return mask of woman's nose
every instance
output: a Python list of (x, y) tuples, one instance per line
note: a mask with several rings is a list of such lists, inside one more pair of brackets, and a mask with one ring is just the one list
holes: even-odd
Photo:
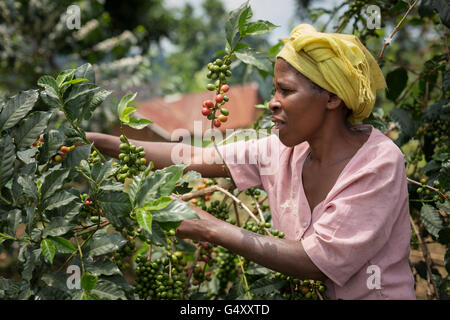
[(274, 97), (270, 100), (269, 105), (269, 109), (273, 112), (274, 112), (281, 108), (281, 106), (280, 102), (275, 99), (275, 97)]

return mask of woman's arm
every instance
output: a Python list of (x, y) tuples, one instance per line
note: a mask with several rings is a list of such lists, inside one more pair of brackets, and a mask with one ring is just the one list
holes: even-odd
[[(204, 177), (226, 177), (228, 176), (227, 172), (222, 164), (220, 164), (220, 158), (213, 149), (208, 148), (209, 152), (214, 152), (214, 159), (219, 159), (212, 164), (207, 164), (202, 160), (205, 158), (203, 152), (208, 149), (185, 145), (185, 148), (180, 148), (180, 152), (173, 149), (180, 144), (178, 143), (166, 142), (150, 142), (130, 139), (128, 140), (137, 146), (143, 146), (146, 153), (146, 159), (148, 162), (152, 161), (156, 169), (161, 169), (169, 166), (175, 164), (172, 158), (172, 151), (179, 158), (183, 158), (183, 149), (185, 151), (189, 150), (192, 153), (186, 158), (189, 159), (189, 166), (184, 170), (186, 171), (193, 170), (199, 172)], [(122, 142), (120, 141), (119, 137), (107, 134), (91, 132), (87, 132), (86, 135), (88, 140), (94, 143), (95, 146), (104, 154), (111, 157), (118, 158), (120, 152), (119, 150), (119, 146)]]
[(240, 228), (218, 219), (208, 213), (193, 206), (201, 219), (184, 220), (177, 229), (176, 235), (181, 238), (187, 238), (199, 241), (207, 241), (225, 248), (248, 259), (268, 268), (285, 274), (303, 279), (326, 280), (327, 278), (314, 264), (310, 259), (304, 250), (301, 242), (262, 235)]

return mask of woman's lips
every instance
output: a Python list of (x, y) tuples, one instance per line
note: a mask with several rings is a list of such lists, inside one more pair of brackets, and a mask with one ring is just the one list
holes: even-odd
[(277, 118), (273, 118), (271, 119), (275, 124), (275, 126), (271, 128), (273, 129), (280, 130), (281, 127), (285, 125), (284, 121), (281, 120)]

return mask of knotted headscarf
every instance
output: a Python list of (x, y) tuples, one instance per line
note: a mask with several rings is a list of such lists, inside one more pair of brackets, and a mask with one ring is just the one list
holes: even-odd
[(300, 24), (291, 31), (289, 39), (284, 39), (284, 46), (277, 56), (282, 58), (310, 80), (324, 89), (335, 94), (344, 101), (346, 105), (352, 112), (348, 120), (354, 125), (370, 115), (376, 99), (376, 91), (387, 87), (383, 74), (374, 58), (356, 36), (348, 34), (328, 33), (317, 32), (310, 24)]

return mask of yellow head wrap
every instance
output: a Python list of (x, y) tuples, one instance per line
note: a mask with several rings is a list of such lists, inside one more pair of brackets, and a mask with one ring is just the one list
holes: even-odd
[(310, 24), (301, 24), (293, 29), (289, 39), (284, 39), (285, 45), (277, 56), (282, 58), (317, 85), (341, 98), (352, 112), (348, 120), (353, 124), (359, 122), (370, 115), (376, 99), (376, 91), (387, 87), (385, 79), (375, 59), (356, 36), (348, 34), (326, 33), (317, 32)]

